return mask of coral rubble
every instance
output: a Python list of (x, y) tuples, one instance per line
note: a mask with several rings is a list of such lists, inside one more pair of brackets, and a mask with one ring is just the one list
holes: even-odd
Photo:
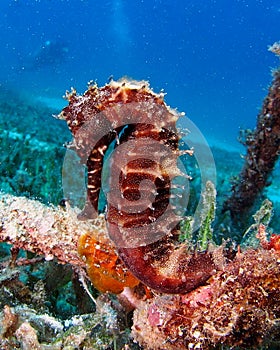
[(18, 349), (31, 350), (72, 350), (76, 349), (93, 350), (115, 349), (132, 350), (139, 350), (138, 346), (132, 342), (126, 329), (125, 322), (125, 315), (120, 306), (108, 297), (102, 295), (97, 301), (98, 307), (96, 313), (77, 315), (63, 321), (56, 318), (46, 313), (41, 314), (26, 306), (20, 306), (10, 307), (6, 305), (0, 313), (0, 348), (4, 350), (14, 350)]

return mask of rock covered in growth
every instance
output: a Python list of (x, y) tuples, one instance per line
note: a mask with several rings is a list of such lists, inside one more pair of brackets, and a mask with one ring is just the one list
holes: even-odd
[(275, 249), (267, 250), (261, 248), (257, 250), (249, 250), (239, 254), (233, 262), (227, 266), (226, 270), (212, 277), (208, 285), (201, 287), (190, 293), (183, 295), (168, 295), (158, 296), (146, 303), (142, 302), (134, 313), (133, 336), (145, 349), (156, 350), (210, 349), (221, 344), (244, 349), (268, 345), (279, 339), (280, 325), (280, 254)]
[(12, 244), (14, 249), (23, 249), (44, 256), (46, 260), (57, 259), (59, 263), (81, 267), (85, 266), (77, 251), (77, 243), (78, 239), (81, 234), (90, 232), (99, 235), (105, 234), (106, 230), (105, 225), (104, 218), (100, 217), (94, 222), (82, 222), (77, 220), (77, 211), (67, 206), (67, 209), (59, 207), (47, 206), (35, 200), (28, 199), (24, 197), (17, 197), (0, 193), (0, 217), (1, 221), (0, 234), (0, 241)]

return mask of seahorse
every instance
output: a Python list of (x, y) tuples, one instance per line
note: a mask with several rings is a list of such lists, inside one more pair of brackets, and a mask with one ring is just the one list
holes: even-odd
[[(80, 218), (94, 218), (98, 213), (98, 204), (101, 188), (105, 189), (107, 202), (106, 217), (109, 238), (114, 242), (118, 255), (132, 274), (144, 284), (156, 291), (167, 293), (186, 293), (205, 283), (209, 277), (215, 273), (218, 267), (212, 253), (208, 250), (203, 252), (187, 251), (186, 244), (178, 244), (179, 225), (184, 209), (180, 211), (174, 199), (176, 195), (173, 190), (175, 177), (186, 176), (177, 166), (178, 157), (180, 157), (179, 136), (176, 123), (181, 114), (166, 105), (163, 93), (157, 94), (152, 91), (146, 81), (137, 81), (124, 79), (117, 81), (112, 80), (104, 86), (90, 85), (84, 95), (78, 95), (74, 89), (66, 94), (69, 104), (61, 111), (60, 118), (65, 119), (74, 138), (73, 146), (87, 168), (87, 201)], [(109, 177), (105, 186), (102, 181), (103, 170), (109, 171)]]

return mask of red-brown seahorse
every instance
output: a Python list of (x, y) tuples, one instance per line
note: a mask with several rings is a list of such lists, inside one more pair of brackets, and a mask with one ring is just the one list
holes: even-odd
[(187, 252), (186, 246), (178, 243), (178, 225), (182, 215), (173, 200), (172, 184), (175, 177), (183, 175), (177, 166), (177, 159), (180, 154), (178, 147), (179, 138), (176, 123), (180, 115), (165, 104), (162, 94), (156, 94), (149, 87), (147, 82), (123, 80), (113, 81), (100, 88), (93, 84), (83, 95), (77, 95), (75, 91), (67, 94), (69, 105), (61, 112), (60, 117), (66, 120), (74, 138), (74, 146), (83, 163), (87, 166), (88, 173), (87, 194), (87, 202), (81, 217), (92, 218), (98, 214), (98, 202), (102, 181), (102, 170), (104, 166), (104, 156), (110, 147), (115, 149), (108, 158), (109, 179), (107, 183), (107, 202), (106, 217), (109, 236), (115, 245), (119, 256), (130, 271), (142, 282), (156, 291), (168, 293), (185, 293), (204, 283), (217, 269), (212, 253), (208, 251), (202, 252)]

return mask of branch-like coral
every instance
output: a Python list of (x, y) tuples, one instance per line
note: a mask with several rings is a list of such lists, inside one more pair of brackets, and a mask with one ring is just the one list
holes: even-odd
[(261, 113), (258, 118), (258, 122), (255, 131), (247, 136), (246, 143), (248, 147), (243, 169), (239, 177), (239, 181), (233, 187), (233, 191), (231, 197), (225, 202), (224, 211), (229, 210), (234, 221), (240, 221), (240, 217), (247, 216), (254, 203), (265, 187), (269, 185), (269, 177), (279, 156), (280, 144), (280, 70), (274, 71), (274, 79), (270, 88), (268, 95), (264, 101)]

